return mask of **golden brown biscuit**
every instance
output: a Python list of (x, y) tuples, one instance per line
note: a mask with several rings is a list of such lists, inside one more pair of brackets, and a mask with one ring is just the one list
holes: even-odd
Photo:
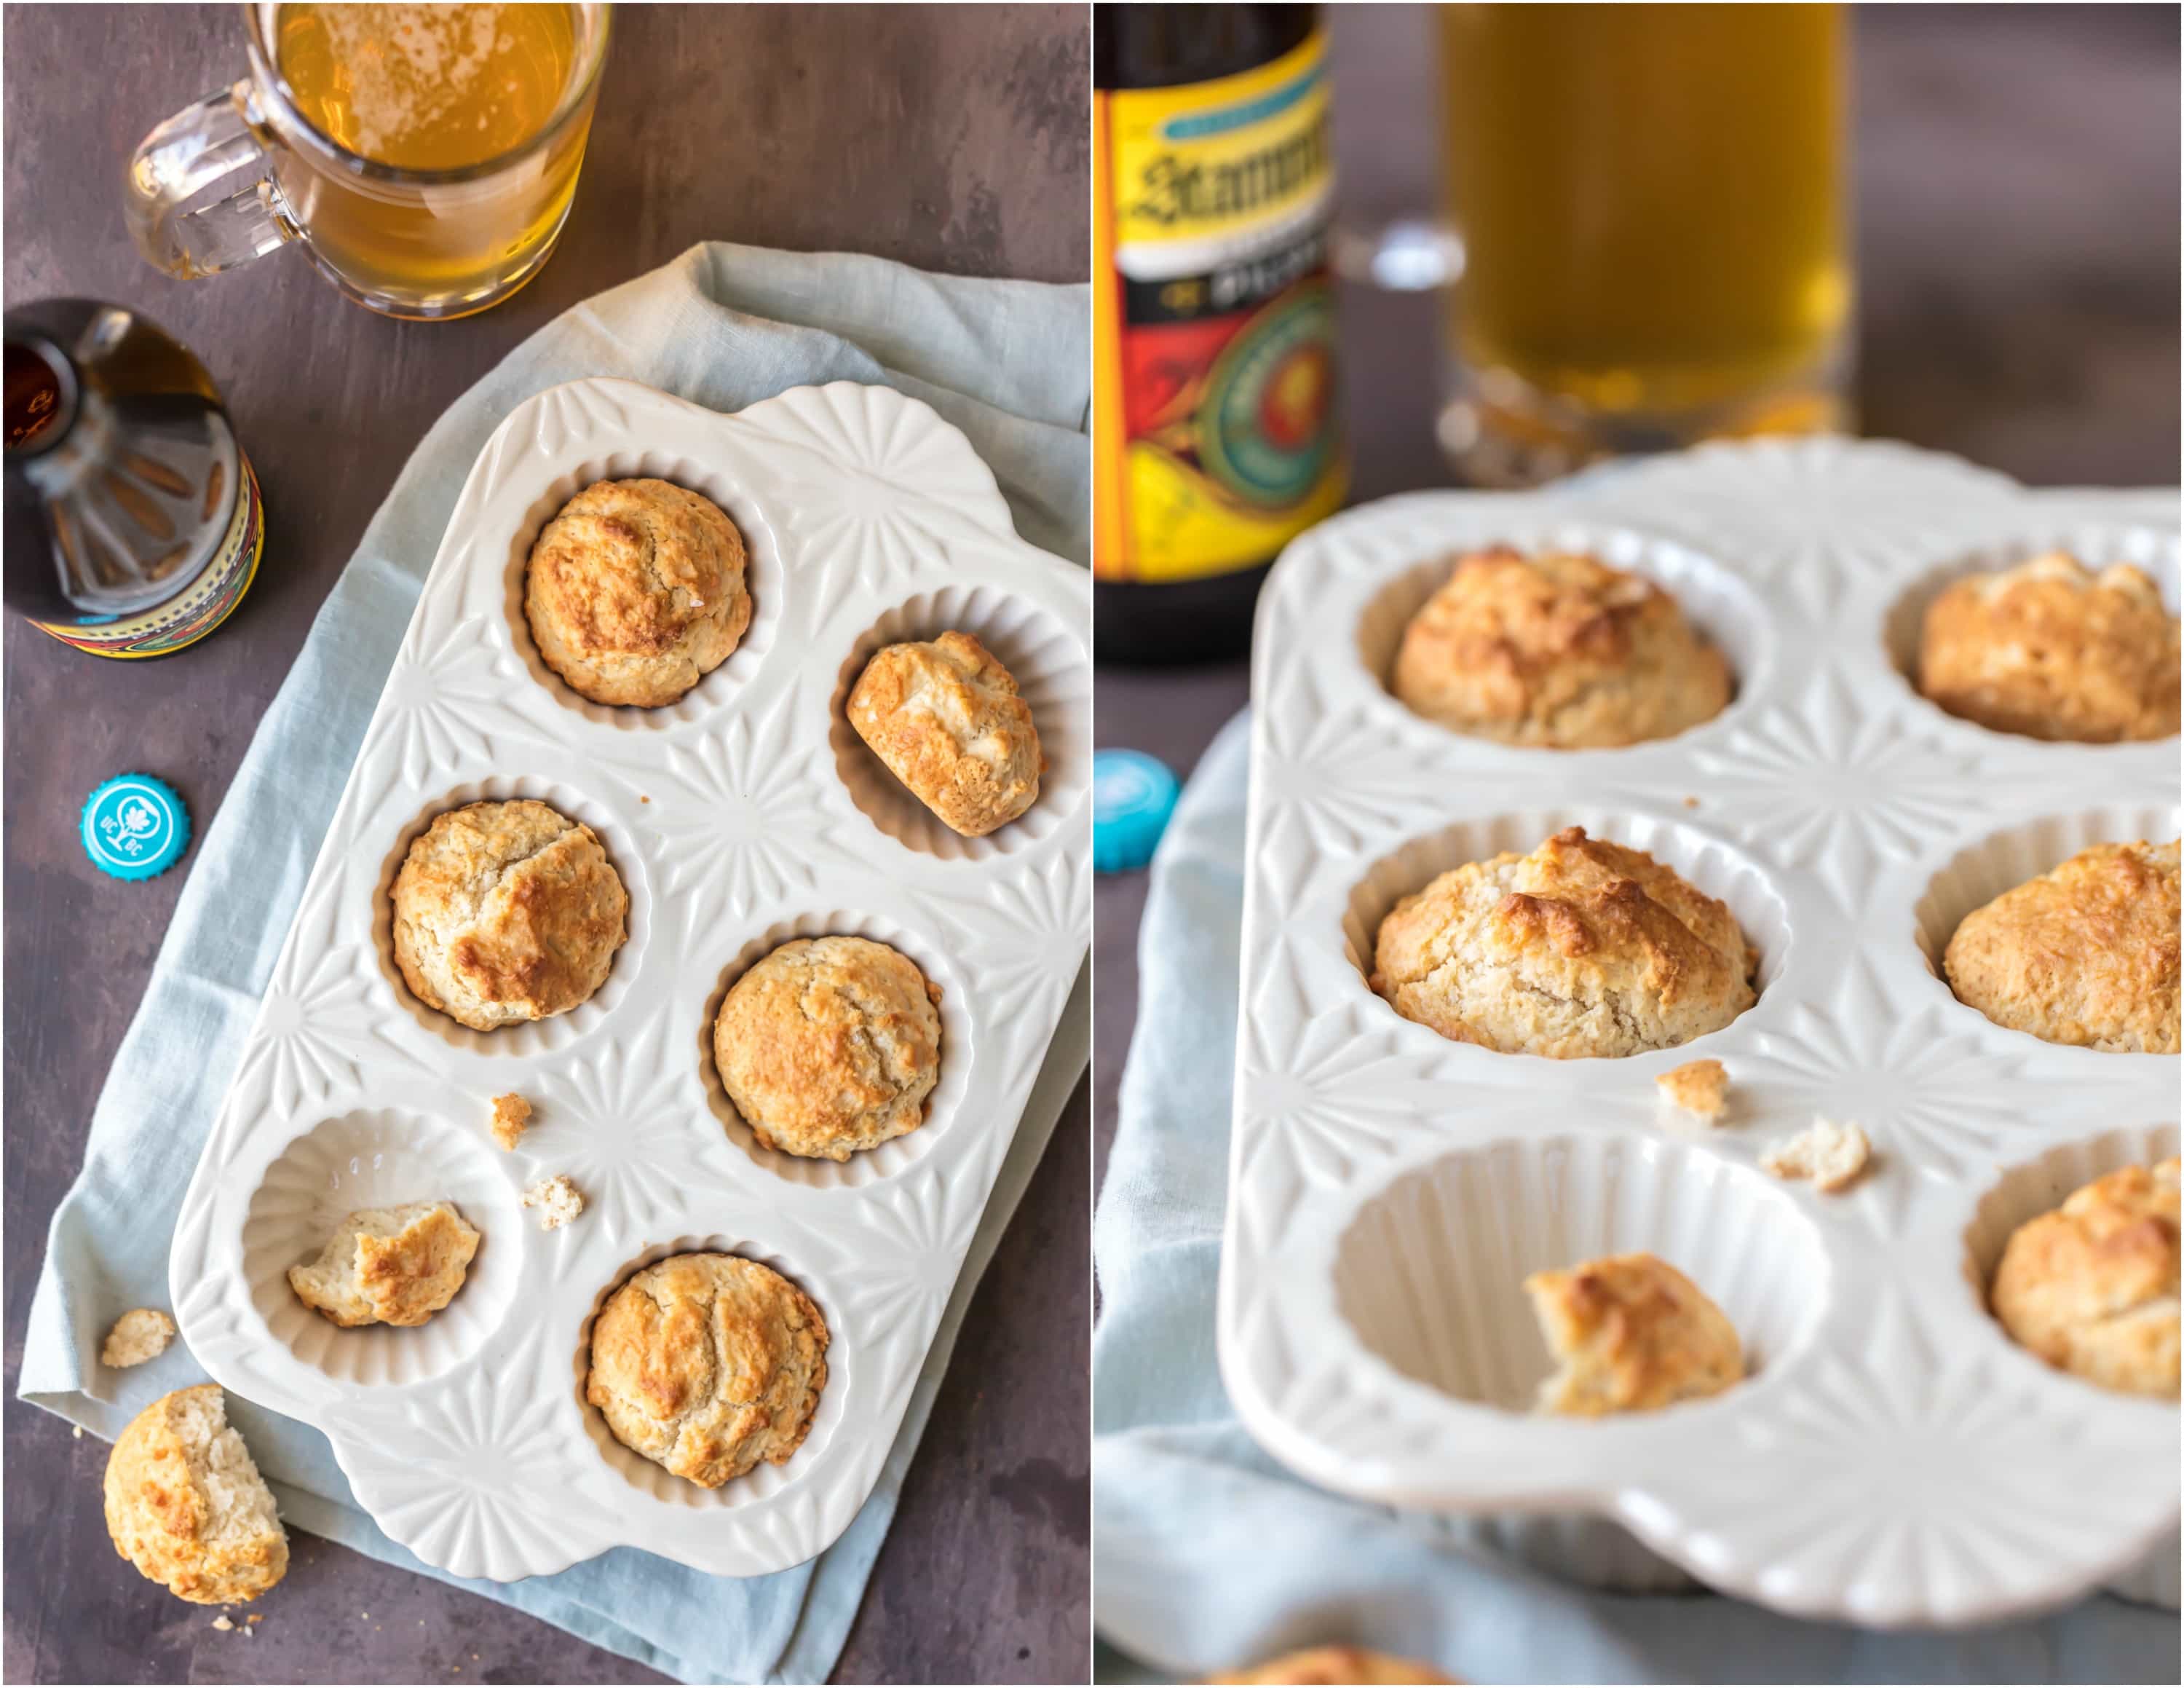
[(677, 1475), (707, 1488), (717, 1487), (764, 1462), (783, 1464), (804, 1441), (827, 1379), (827, 1326), (804, 1291), (763, 1264), (718, 1252), (671, 1256), (637, 1273), (610, 1297), (593, 1325), (585, 1399), (601, 1411), (618, 1441)]
[(918, 1129), (938, 1077), (940, 1048), (939, 991), (911, 960), (886, 944), (856, 936), (825, 936), (786, 942), (752, 966), (727, 992), (714, 1026), (715, 1057), (724, 1089), (761, 1146), (794, 1155), (845, 1161), (851, 1154)]
[(1395, 695), (1418, 713), (1459, 732), (1520, 746), (1562, 748), (1616, 746), (1673, 736), (1718, 715), (1733, 696), (1733, 678), (1721, 653), (1686, 620), (1674, 597), (1648, 579), (1608, 566), (1589, 556), (1552, 552), (1530, 558), (1505, 545), (1460, 555), (1448, 579), (1412, 618), (1403, 634), (1391, 680)]
[(1036, 801), (1045, 763), (1029, 707), (1018, 695), (1014, 677), (974, 636), (950, 630), (929, 643), (896, 643), (873, 653), (846, 700), (846, 715), (853, 728), (894, 774), (952, 830), (966, 836), (983, 836), (1022, 815)]
[(1213, 1675), (1205, 1680), (1211, 1684), (1347, 1685), (1411, 1684), (1446, 1684), (1460, 1682), (1461, 1679), (1438, 1674), (1432, 1667), (1392, 1656), (1350, 1646), (1323, 1646), (1280, 1656), (1245, 1671)]
[(2172, 1157), (2152, 1167), (2128, 1166), (2099, 1177), (2073, 1193), (2060, 1207), (2024, 1223), (2009, 1238), (1992, 1282), (1990, 1302), (2009, 1336), (2053, 1366), (2110, 1389), (2170, 1398), (2179, 1395), (2179, 1160)]
[(187, 1601), (217, 1604), (254, 1600), (282, 1579), (287, 1565), (287, 1545), (276, 1505), (238, 1433), (227, 1425), (220, 1388), (209, 1383), (173, 1392), (151, 1403), (127, 1425), (112, 1450), (103, 1478), (105, 1518), (115, 1550), (144, 1574)]
[(346, 1217), (315, 1261), (289, 1267), (287, 1277), (298, 1298), (338, 1327), (351, 1327), (382, 1323), (401, 1327), (417, 1327), (448, 1305), (462, 1287), (481, 1237), (450, 1202), (438, 1201), (353, 1212)]
[(1918, 674), (1920, 692), (1950, 713), (1999, 731), (2052, 741), (2098, 742), (2153, 740), (2176, 735), (2180, 725), (2179, 620), (2167, 612), (2153, 580), (2132, 566), (2118, 564), (2096, 573), (2059, 550), (2003, 571), (1969, 576), (1948, 586), (1928, 607), (1923, 624)]
[(1728, 1024), (1757, 999), (1752, 983), (1758, 960), (1728, 908), (1643, 852), (1590, 836), (1574, 826), (1555, 835), (1526, 857), (1507, 852), (1446, 872), (1397, 905), (1379, 927), (1371, 986), (1403, 1015), (1452, 1038), (1501, 1051), (1553, 1057), (1624, 1056), (1683, 1043)]
[(1721, 1061), (1709, 1059), (1688, 1062), (1657, 1076), (1656, 1082), (1660, 1096), (1670, 1104), (1709, 1124), (1718, 1124), (1726, 1111), (1727, 1076)]
[(2113, 1052), (2176, 1054), (2180, 1050), (2179, 846), (2141, 842), (2095, 845), (1968, 914), (1952, 936), (1943, 954), (1943, 971), (1956, 997), (1999, 1025), (2057, 1042)]
[(177, 1331), (171, 1316), (161, 1309), (139, 1308), (125, 1312), (110, 1328), (102, 1347), (101, 1363), (114, 1368), (125, 1368), (148, 1361), (164, 1351)]
[(627, 934), (627, 892), (596, 835), (539, 801), (479, 802), (440, 815), (411, 845), (393, 887), (394, 953), (404, 979), (420, 1000), (473, 1029), (485, 1030), (566, 1012), (586, 1001), (602, 984)]
[(573, 497), (543, 529), (532, 549), (526, 572), (525, 611), (533, 638), (546, 664), (582, 695), (600, 704), (653, 707), (673, 703), (733, 651), (751, 620), (744, 542), (733, 523), (710, 500), (663, 480), (595, 482)]
[(1654, 1410), (1681, 1400), (1719, 1394), (1746, 1375), (1738, 1334), (1721, 1310), (1680, 1272), (1651, 1254), (1641, 1252), (1601, 1259), (1564, 1270), (1535, 1272), (1524, 1282), (1543, 1333), (1563, 1369), (1541, 1384), (1539, 1407), (1547, 1412), (1580, 1416)]

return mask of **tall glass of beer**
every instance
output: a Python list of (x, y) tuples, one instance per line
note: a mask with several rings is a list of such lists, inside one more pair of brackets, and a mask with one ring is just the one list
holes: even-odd
[(1524, 485), (1613, 455), (1676, 448), (1702, 438), (1825, 431), (1848, 426), (1847, 392), (1853, 290), (1846, 198), (1846, 25), (1836, 4), (1458, 4), (1440, 8), (1446, 193), (1465, 249), (1462, 278), (1450, 293), (1442, 443), (1462, 474), (1483, 484)]

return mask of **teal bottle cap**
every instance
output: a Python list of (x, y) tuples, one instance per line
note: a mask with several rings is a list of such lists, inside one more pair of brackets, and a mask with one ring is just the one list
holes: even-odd
[(1133, 872), (1147, 865), (1177, 804), (1180, 787), (1174, 774), (1162, 763), (1145, 752), (1110, 748), (1096, 752), (1094, 760), (1094, 864), (1099, 873)]
[(91, 794), (81, 810), (81, 836), (90, 861), (102, 872), (125, 881), (148, 879), (163, 872), (184, 853), (191, 837), (188, 808), (176, 792), (162, 780), (142, 774), (128, 774), (107, 780)]

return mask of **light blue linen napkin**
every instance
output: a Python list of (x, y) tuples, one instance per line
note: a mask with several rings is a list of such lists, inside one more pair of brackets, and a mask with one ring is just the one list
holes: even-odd
[[(844, 379), (892, 385), (923, 400), (961, 429), (994, 472), (1025, 539), (1081, 562), (1089, 556), (1089, 310), (1085, 288), (939, 277), (864, 256), (792, 254), (715, 243), (573, 309), (525, 342), (440, 418), (410, 458), (332, 593), (200, 843), (146, 992), (95, 1109), (84, 1169), (55, 1213), (26, 1336), (19, 1393), (110, 1440), (147, 1401), (204, 1377), (181, 1344), (153, 1363), (118, 1372), (98, 1363), (103, 1331), (126, 1308), (168, 1305), (167, 1255), (176, 1214), (455, 500), (481, 446), (515, 405), (544, 388), (581, 376), (626, 376), (726, 412), (801, 384)], [(358, 1507), (321, 1434), (231, 1396), (231, 1410), (293, 1525), (521, 1607), (598, 1644), (687, 1680), (818, 1682), (829, 1673), (848, 1633), (970, 1296), (1089, 1056), (1089, 981), (1080, 976), (874, 1493), (838, 1543), (812, 1562), (765, 1579), (710, 1578), (644, 1553), (618, 1550), (555, 1576), (505, 1585), (443, 1577), (386, 1538)]]
[(1249, 714), (1223, 728), (1187, 785), (1155, 861), (1139, 941), (1140, 1012), (1120, 1093), (1120, 1119), (1094, 1224), (1103, 1309), (1094, 1345), (1095, 1616), (1104, 1680), (1189, 1680), (1311, 1644), (1344, 1641), (1429, 1661), (1466, 1680), (1489, 1682), (2177, 1682), (2180, 1624), (2174, 1613), (2101, 1597), (2048, 1618), (1960, 1634), (1882, 1634), (1787, 1618), (1724, 1596), (1601, 1595), (1542, 1576), (1493, 1554), (1453, 1547), (1417, 1519), (1323, 1492), (1290, 1476), (1256, 1447), (1228, 1406), (1217, 1369), (1215, 1300), (1227, 1167), (1243, 890)]

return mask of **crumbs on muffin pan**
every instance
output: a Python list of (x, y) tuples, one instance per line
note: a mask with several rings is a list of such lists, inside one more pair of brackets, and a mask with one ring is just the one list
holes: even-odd
[(1760, 1160), (1761, 1170), (1786, 1181), (1809, 1181), (1820, 1193), (1836, 1193), (1854, 1183), (1868, 1167), (1871, 1152), (1869, 1142), (1861, 1126), (1854, 1122), (1836, 1122), (1817, 1116), (1810, 1126), (1769, 1151)]
[(548, 1232), (569, 1224), (585, 1210), (586, 1200), (566, 1174), (557, 1174), (526, 1188), (521, 1198), (521, 1206), (538, 1210), (540, 1231)]
[(1663, 1100), (1708, 1124), (1719, 1124), (1727, 1109), (1728, 1082), (1725, 1069), (1719, 1059), (1705, 1059), (1688, 1062), (1657, 1076), (1655, 1082)]
[(493, 1098), (491, 1131), (495, 1141), (504, 1150), (513, 1151), (524, 1134), (532, 1113), (530, 1103), (521, 1095), (511, 1093)]

